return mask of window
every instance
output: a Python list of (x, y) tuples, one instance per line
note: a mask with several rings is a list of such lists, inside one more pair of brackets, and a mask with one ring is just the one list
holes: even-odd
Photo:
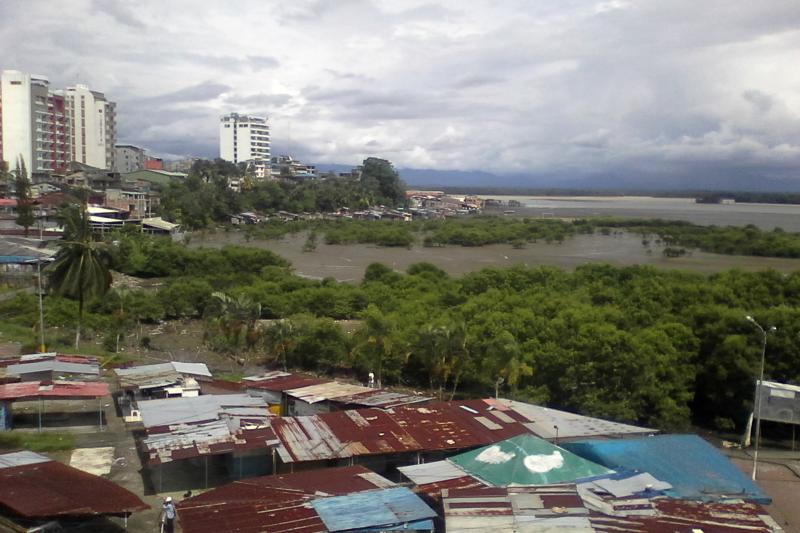
[(22, 85), (22, 82), (20, 81), (11, 81), (10, 84), (13, 85)]

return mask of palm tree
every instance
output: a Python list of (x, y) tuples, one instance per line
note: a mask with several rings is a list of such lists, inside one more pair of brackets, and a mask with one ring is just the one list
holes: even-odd
[(261, 304), (244, 295), (236, 297), (220, 292), (215, 292), (211, 294), (217, 304), (212, 312), (215, 316), (213, 320), (226, 341), (226, 349), (233, 351), (239, 348), (244, 340), (248, 348), (256, 344), (258, 333), (256, 325), (261, 315)]
[(69, 219), (70, 239), (61, 242), (53, 263), (48, 268), (50, 285), (55, 293), (78, 301), (78, 320), (75, 339), (75, 349), (79, 347), (85, 300), (104, 295), (111, 287), (112, 277), (109, 269), (110, 255), (106, 244), (92, 239), (88, 213), (84, 202), (78, 210), (72, 210), (70, 214), (64, 215)]
[(370, 303), (362, 318), (362, 324), (354, 334), (354, 344), (353, 353), (363, 364), (376, 372), (378, 388), (382, 387), (382, 379), (386, 373), (394, 377), (399, 375), (402, 367), (408, 359), (409, 353), (403, 341), (399, 338), (397, 326), (394, 321), (374, 305)]

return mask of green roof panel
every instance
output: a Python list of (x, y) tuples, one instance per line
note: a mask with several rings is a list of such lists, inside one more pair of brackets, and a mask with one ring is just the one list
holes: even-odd
[(573, 482), (577, 480), (613, 473), (613, 470), (584, 459), (573, 453), (532, 435), (524, 434), (475, 450), (452, 457), (449, 460), (473, 476), (493, 486), (503, 487), (511, 485), (537, 485)]

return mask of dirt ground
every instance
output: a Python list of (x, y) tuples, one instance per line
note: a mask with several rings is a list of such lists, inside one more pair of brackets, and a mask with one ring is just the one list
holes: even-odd
[[(772, 516), (787, 533), (800, 533), (800, 451), (793, 452), (782, 450), (761, 449), (759, 456), (757, 482), (768, 495), (772, 498), (773, 502), (767, 509)], [(747, 451), (730, 452), (732, 461), (740, 468), (750, 476), (752, 470), (752, 458)]]

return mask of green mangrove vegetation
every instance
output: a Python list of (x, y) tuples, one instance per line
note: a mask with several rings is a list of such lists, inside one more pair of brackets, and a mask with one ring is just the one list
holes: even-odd
[[(151, 288), (113, 288), (105, 297), (86, 300), (82, 325), (85, 340), (98, 339), (110, 353), (142, 323), (191, 318), (204, 323), (206, 345), (249, 368), (260, 365), (364, 376), (372, 370), (385, 385), (403, 385), (425, 390), (444, 398), (492, 394), (501, 377), (500, 394), (589, 414), (664, 428), (683, 428), (693, 422), (724, 429), (742, 428), (751, 406), (753, 384), (761, 352), (760, 337), (744, 316), (753, 314), (759, 322), (779, 328), (769, 341), (766, 375), (779, 381), (800, 382), (800, 347), (797, 342), (800, 319), (800, 274), (727, 272), (711, 276), (643, 267), (582, 266), (570, 272), (548, 267), (489, 268), (455, 279), (431, 264), (415, 264), (402, 274), (375, 262), (358, 285), (297, 277), (285, 260), (265, 250), (232, 246), (219, 249), (192, 249), (165, 239), (123, 232), (112, 237), (112, 270), (156, 282)], [(23, 293), (0, 303), (0, 330), (23, 337), (28, 350), (34, 348), (38, 321), (36, 296)], [(49, 343), (69, 345), (78, 313), (78, 302), (50, 293), (44, 302)]]

